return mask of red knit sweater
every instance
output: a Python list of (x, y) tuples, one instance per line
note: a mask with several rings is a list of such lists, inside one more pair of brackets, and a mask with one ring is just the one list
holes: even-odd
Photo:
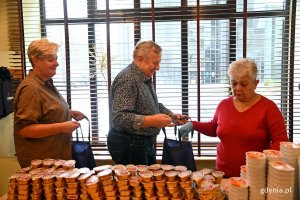
[(249, 109), (243, 112), (240, 112), (235, 109), (233, 102), (233, 97), (230, 97), (221, 101), (217, 108), (213, 119), (209, 122), (201, 122), (193, 121), (193, 125), (195, 130), (208, 136), (219, 137), (220, 141), (217, 147), (217, 152), (216, 169), (219, 170), (224, 171), (226, 176), (230, 177), (235, 176), (240, 176), (240, 166), (245, 164), (245, 152), (250, 151), (259, 151), (261, 152), (265, 149), (274, 149), (279, 150), (280, 141), (288, 141), (286, 128), (282, 114), (274, 102), (262, 96), (260, 100)]

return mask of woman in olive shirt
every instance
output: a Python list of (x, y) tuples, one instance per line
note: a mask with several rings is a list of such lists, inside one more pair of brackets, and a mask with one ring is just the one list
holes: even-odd
[(68, 104), (53, 85), (52, 77), (56, 74), (56, 70), (58, 66), (57, 57), (58, 45), (43, 38), (31, 42), (27, 54), (33, 68), (25, 79), (19, 85), (15, 94), (14, 109), (15, 114), (14, 119), (14, 135), (16, 154), (21, 167), (26, 167), (30, 165), (31, 160), (36, 159), (43, 159), (47, 158), (60, 159), (71, 159), (71, 143), (72, 133), (80, 124), (76, 121), (71, 121), (71, 119), (80, 120), (84, 118), (84, 114), (78, 111), (71, 111)]

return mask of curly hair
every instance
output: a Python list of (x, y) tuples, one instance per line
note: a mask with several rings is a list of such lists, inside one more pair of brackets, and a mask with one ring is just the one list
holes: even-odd
[(251, 79), (256, 80), (258, 71), (256, 62), (252, 59), (248, 58), (242, 58), (232, 62), (229, 66), (228, 71), (227, 73), (229, 77), (237, 77), (241, 76), (248, 75)]

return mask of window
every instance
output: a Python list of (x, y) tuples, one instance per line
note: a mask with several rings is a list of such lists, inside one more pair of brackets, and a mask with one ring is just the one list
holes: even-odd
[[(96, 155), (108, 155), (106, 144), (106, 138), (108, 131), (108, 96), (111, 83), (118, 72), (132, 62), (132, 53), (135, 43), (141, 40), (155, 40), (163, 49), (163, 54), (160, 71), (156, 73), (155, 81), (157, 94), (160, 101), (174, 112), (188, 114), (195, 120), (207, 121), (211, 119), (219, 102), (230, 95), (229, 81), (227, 75), (227, 66), (233, 61), (242, 57), (250, 57), (256, 60), (258, 64), (260, 81), (257, 92), (273, 100), (278, 105), (285, 119), (290, 139), (297, 143), (300, 143), (300, 93), (298, 86), (300, 79), (300, 63), (299, 58), (300, 40), (300, 26), (299, 3), (297, 9), (295, 0), (248, 0), (246, 6), (243, 0), (190, 0), (186, 1), (174, 0), (159, 0), (155, 1), (135, 0), (82, 0), (62, 1), (58, 0), (30, 1), (24, 1), (18, 6), (17, 2), (7, 0), (7, 7), (19, 9), (22, 18), (21, 31), (23, 35), (19, 48), (15, 49), (15, 54), (20, 55), (26, 73), (31, 67), (26, 56), (26, 50), (30, 42), (34, 39), (45, 36), (61, 45), (59, 56), (60, 66), (54, 79), (55, 84), (73, 109), (81, 110), (90, 118), (93, 138), (92, 143)], [(215, 156), (218, 139), (196, 134), (192, 139), (194, 146), (194, 154), (198, 156)], [(164, 135), (160, 134), (157, 141), (158, 156), (160, 154)], [(173, 128), (167, 128), (169, 135), (173, 133)], [(83, 124), (83, 128), (87, 131), (87, 125)]]

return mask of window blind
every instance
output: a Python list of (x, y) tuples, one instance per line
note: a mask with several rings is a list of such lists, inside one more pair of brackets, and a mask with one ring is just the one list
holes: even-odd
[(23, 34), (20, 21), (19, 20), (20, 15), (22, 15), (22, 14), (19, 9), (19, 5), (17, 1), (9, 1), (5, 2), (1, 2), (1, 4), (3, 11), (6, 11), (6, 15), (2, 16), (6, 16), (7, 26), (3, 28), (5, 33), (5, 28), (7, 27), (7, 35), (9, 35), (8, 40), (8, 46), (9, 64), (8, 68), (10, 72), (13, 77), (12, 84), (12, 96), (14, 96), (15, 91), (18, 85), (22, 79), (23, 77), (22, 63), (24, 59), (24, 57), (22, 53), (23, 49), (22, 40), (22, 36)]
[[(259, 84), (256, 91), (274, 101), (282, 112), (285, 120), (290, 140), (300, 143), (300, 98), (298, 86), (300, 79), (299, 42), (300, 34), (299, 4), (294, 0), (269, 0), (265, 1), (253, 0), (158, 0), (154, 1), (138, 0), (74, 0), (70, 1), (64, 0), (25, 0), (21, 1), (14, 0), (6, 2), (8, 7), (19, 6), (9, 16), (19, 16), (21, 37), (18, 42), (19, 48), (18, 55), (24, 71), (28, 72), (31, 67), (26, 56), (26, 49), (31, 41), (44, 36), (60, 44), (60, 50), (58, 58), (60, 65), (54, 78), (54, 84), (67, 100), (73, 110), (82, 110), (91, 120), (93, 150), (98, 158), (109, 155), (106, 144), (106, 139), (109, 127), (108, 116), (108, 100), (110, 85), (118, 72), (132, 62), (132, 52), (136, 43), (140, 40), (154, 40), (163, 48), (161, 67), (155, 76), (155, 86), (159, 101), (174, 112), (187, 114), (194, 120), (207, 121), (211, 120), (218, 104), (221, 100), (231, 95), (227, 70), (229, 64), (236, 59), (243, 57), (249, 57), (256, 60), (259, 68)], [(220, 139), (199, 134), (195, 134), (193, 138), (189, 137), (193, 144), (195, 157), (216, 156), (216, 146)], [(157, 155), (161, 156), (163, 133), (157, 137)], [(167, 128), (168, 136), (174, 138), (174, 128)], [(88, 129), (86, 124), (82, 122), (83, 129), (86, 135)], [(9, 37), (17, 37), (18, 33), (12, 33)]]

